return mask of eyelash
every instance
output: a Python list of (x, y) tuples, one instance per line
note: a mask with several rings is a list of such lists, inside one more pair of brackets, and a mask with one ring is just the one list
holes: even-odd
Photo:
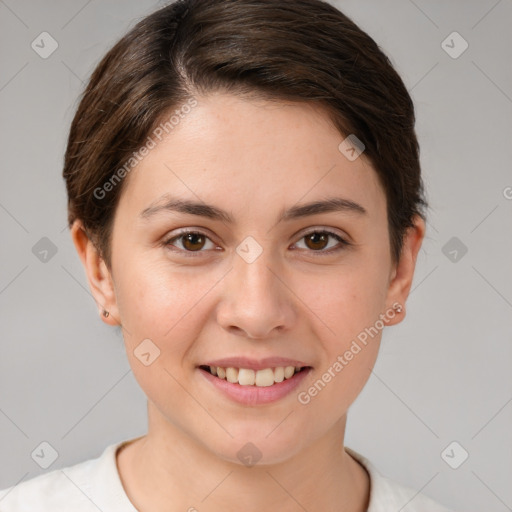
[[(306, 251), (320, 256), (325, 255), (331, 255), (343, 249), (347, 246), (353, 245), (339, 235), (333, 232), (326, 230), (313, 230), (306, 233), (299, 239), (299, 241), (308, 236), (314, 234), (325, 234), (336, 239), (340, 244), (338, 247), (327, 250), (319, 250), (317, 251), (311, 250)], [(196, 257), (205, 252), (204, 250), (194, 251), (188, 251), (184, 249), (173, 248), (172, 242), (176, 240), (180, 239), (189, 234), (201, 235), (213, 242), (206, 234), (200, 231), (192, 230), (184, 230), (163, 242), (163, 245), (171, 249), (172, 251), (184, 253), (188, 257)]]

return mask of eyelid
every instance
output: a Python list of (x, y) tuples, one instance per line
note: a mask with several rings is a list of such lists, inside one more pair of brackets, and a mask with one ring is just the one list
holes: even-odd
[(342, 239), (348, 244), (350, 243), (350, 239), (349, 235), (342, 231), (340, 232), (334, 228), (330, 227), (320, 226), (312, 226), (314, 227), (307, 228), (303, 231), (299, 231), (300, 238), (316, 232), (324, 233), (328, 233), (332, 235), (336, 235)]

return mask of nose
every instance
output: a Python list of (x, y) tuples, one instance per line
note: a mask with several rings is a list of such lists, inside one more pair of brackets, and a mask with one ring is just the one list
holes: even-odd
[(232, 333), (254, 339), (266, 339), (291, 328), (296, 317), (296, 309), (294, 305), (294, 296), (279, 265), (272, 261), (269, 255), (271, 251), (265, 249), (256, 260), (249, 263), (236, 254), (233, 261), (233, 267), (223, 281), (222, 299), (217, 308), (217, 321), (223, 328)]

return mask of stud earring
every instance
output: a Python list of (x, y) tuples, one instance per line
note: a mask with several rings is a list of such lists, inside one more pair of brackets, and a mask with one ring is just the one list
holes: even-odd
[(394, 306), (394, 309), (398, 312), (396, 313), (401, 313), (402, 311), (402, 306), (400, 305), (396, 305), (398, 306)]
[(105, 318), (107, 318), (109, 316), (109, 312), (107, 310), (103, 309), (103, 313), (102, 313)]

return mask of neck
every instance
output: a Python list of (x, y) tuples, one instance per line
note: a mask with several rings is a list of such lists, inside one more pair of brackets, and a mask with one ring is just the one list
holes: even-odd
[(323, 510), (327, 512), (365, 512), (368, 506), (370, 481), (366, 470), (343, 449), (346, 416), (332, 427), (325, 436), (301, 450), (289, 459), (276, 464), (246, 466), (223, 459), (190, 437), (185, 432), (166, 421), (152, 403), (148, 401), (148, 434), (128, 444), (117, 452), (117, 462), (122, 483), (130, 500), (140, 512), (155, 511), (224, 512), (228, 510), (243, 510), (247, 512), (278, 509), (283, 512), (294, 512), (298, 510)]

